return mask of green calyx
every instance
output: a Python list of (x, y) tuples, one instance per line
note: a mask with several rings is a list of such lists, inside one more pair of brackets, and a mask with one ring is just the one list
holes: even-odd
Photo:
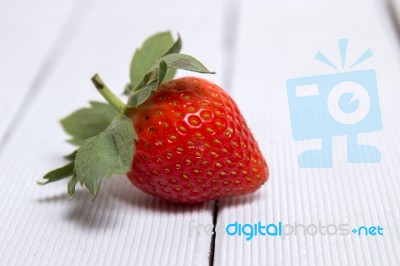
[(105, 84), (97, 74), (92, 77), (93, 84), (108, 103), (90, 101), (90, 107), (77, 110), (67, 117), (61, 120), (61, 124), (65, 131), (71, 136), (70, 143), (79, 147), (75, 151), (64, 157), (69, 163), (46, 174), (38, 184), (42, 185), (70, 177), (67, 188), (69, 198), (75, 194), (75, 187), (78, 182), (90, 192), (94, 200), (98, 193), (103, 179), (109, 179), (114, 174), (125, 174), (131, 170), (135, 149), (134, 140), (138, 138), (133, 128), (131, 119), (127, 115), (128, 111), (138, 107), (149, 98), (151, 94), (164, 82), (171, 80), (176, 75), (176, 70), (180, 69), (202, 73), (212, 73), (201, 63), (191, 56), (179, 53), (182, 46), (180, 35), (175, 41), (170, 32), (162, 32), (150, 36), (134, 54), (131, 62), (130, 73), (130, 82), (125, 88), (124, 95), (129, 97), (125, 105)]

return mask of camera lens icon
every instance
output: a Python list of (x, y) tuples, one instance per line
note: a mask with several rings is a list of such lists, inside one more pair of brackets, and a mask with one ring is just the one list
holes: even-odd
[(356, 82), (350, 81), (346, 81), (338, 84), (331, 90), (328, 96), (327, 103), (328, 110), (333, 119), (342, 124), (350, 125), (355, 124), (361, 121), (368, 115), (370, 108), (370, 98), (368, 93), (365, 88)]
[(321, 149), (315, 150), (307, 150), (300, 154), (298, 161), (301, 168), (332, 168), (332, 138), (336, 136), (347, 136), (347, 163), (378, 163), (381, 158), (380, 151), (375, 147), (358, 143), (357, 139), (359, 134), (376, 131), (382, 129), (376, 74), (373, 69), (363, 70), (297, 78), (287, 80), (287, 91), (293, 139), (300, 140), (321, 139)]

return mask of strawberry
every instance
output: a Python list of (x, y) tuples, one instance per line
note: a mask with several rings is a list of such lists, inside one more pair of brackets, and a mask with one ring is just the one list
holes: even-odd
[(107, 87), (97, 74), (91, 78), (95, 86), (108, 103), (90, 102), (91, 106), (77, 111), (61, 121), (65, 131), (73, 137), (68, 141), (80, 147), (65, 158), (71, 161), (67, 164), (46, 174), (41, 184), (57, 181), (66, 177), (71, 177), (68, 183), (68, 196), (73, 197), (78, 182), (90, 192), (94, 199), (98, 194), (102, 180), (116, 174), (125, 174), (134, 185), (145, 192), (169, 201), (189, 204), (251, 193), (258, 189), (268, 178), (268, 167), (253, 136), (233, 99), (218, 86), (204, 79), (193, 77), (173, 79), (176, 70), (181, 69), (203, 73), (212, 73), (202, 64), (191, 56), (179, 53), (181, 46), (180, 36), (175, 42), (169, 32), (163, 32), (149, 37), (135, 53), (131, 63), (130, 82), (125, 89), (125, 94), (129, 97), (126, 105)]
[(229, 95), (216, 85), (206, 80), (192, 77), (184, 77), (161, 85), (139, 108), (132, 110), (131, 117), (138, 138), (132, 168), (128, 175), (133, 184), (144, 191), (171, 201), (177, 202), (194, 203), (231, 196), (236, 196), (253, 192), (266, 182), (268, 175), (268, 168), (256, 142), (236, 104)]

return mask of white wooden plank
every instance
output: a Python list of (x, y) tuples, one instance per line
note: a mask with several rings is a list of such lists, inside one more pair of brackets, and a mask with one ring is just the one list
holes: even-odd
[[(243, 236), (228, 236), (224, 230), (217, 233), (215, 265), (400, 265), (399, 195), (400, 187), (398, 175), (399, 171), (400, 143), (399, 139), (400, 127), (398, 120), (400, 92), (400, 59), (398, 45), (392, 36), (393, 30), (385, 28), (372, 3), (367, 1), (310, 1), (282, 1), (278, 2), (242, 1), (237, 55), (233, 81), (233, 93), (253, 130), (270, 165), (270, 179), (260, 191), (250, 196), (220, 201), (218, 225), (226, 225), (234, 222), (255, 224), (259, 221), (264, 224), (281, 222), (285, 224), (348, 224), (352, 227), (378, 225), (384, 226), (384, 236), (332, 236), (322, 235), (308, 236), (300, 235), (287, 237), (257, 236), (247, 242)], [(341, 138), (334, 139), (334, 167), (327, 169), (299, 169), (297, 162), (297, 155), (317, 143), (311, 141), (295, 142), (292, 138), (286, 91), (286, 80), (290, 78), (332, 73), (337, 73), (314, 59), (316, 52), (321, 50), (337, 63), (341, 62), (336, 41), (340, 38), (349, 38), (348, 60), (355, 60), (367, 47), (372, 49), (374, 56), (359, 66), (357, 70), (373, 68), (377, 72), (383, 127), (382, 131), (360, 135), (360, 141), (379, 147), (382, 153), (381, 164), (346, 164), (346, 142)]]
[[(180, 33), (184, 41), (184, 50), (196, 56), (211, 69), (220, 71), (221, 23), (220, 18), (223, 11), (221, 1), (159, 1), (97, 1), (91, 9), (65, 53), (56, 55), (61, 59), (52, 73), (44, 81), (41, 89), (12, 132), (0, 154), (1, 180), (7, 183), (0, 187), (0, 264), (9, 265), (176, 265), (207, 265), (211, 236), (198, 233), (196, 229), (190, 230), (190, 225), (212, 224), (212, 202), (194, 206), (180, 206), (167, 203), (144, 194), (136, 189), (123, 177), (105, 182), (95, 203), (91, 204), (88, 195), (81, 189), (73, 200), (66, 200), (66, 182), (38, 188), (35, 183), (46, 171), (64, 163), (60, 156), (73, 149), (63, 142), (66, 138), (57, 121), (75, 109), (86, 104), (89, 99), (101, 99), (91, 84), (90, 79), (94, 72), (99, 72), (108, 85), (117, 92), (122, 90), (128, 80), (128, 68), (133, 50), (149, 34), (162, 30), (171, 29)], [(218, 76), (209, 78), (218, 81)]]
[(0, 1), (0, 8), (0, 104), (0, 144), (4, 134), (11, 123), (16, 117), (18, 111), (26, 97), (41, 69), (53, 59), (46, 57), (54, 46), (60, 30), (65, 23), (67, 18), (73, 7), (74, 0), (69, 0), (56, 3), (52, 1), (42, 0), (37, 1)]

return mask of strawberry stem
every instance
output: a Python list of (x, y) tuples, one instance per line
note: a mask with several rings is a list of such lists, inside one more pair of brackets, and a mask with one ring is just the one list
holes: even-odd
[(104, 97), (106, 101), (118, 111), (121, 113), (125, 113), (125, 104), (107, 87), (97, 73), (91, 79), (93, 83), (97, 89), (100, 94)]

